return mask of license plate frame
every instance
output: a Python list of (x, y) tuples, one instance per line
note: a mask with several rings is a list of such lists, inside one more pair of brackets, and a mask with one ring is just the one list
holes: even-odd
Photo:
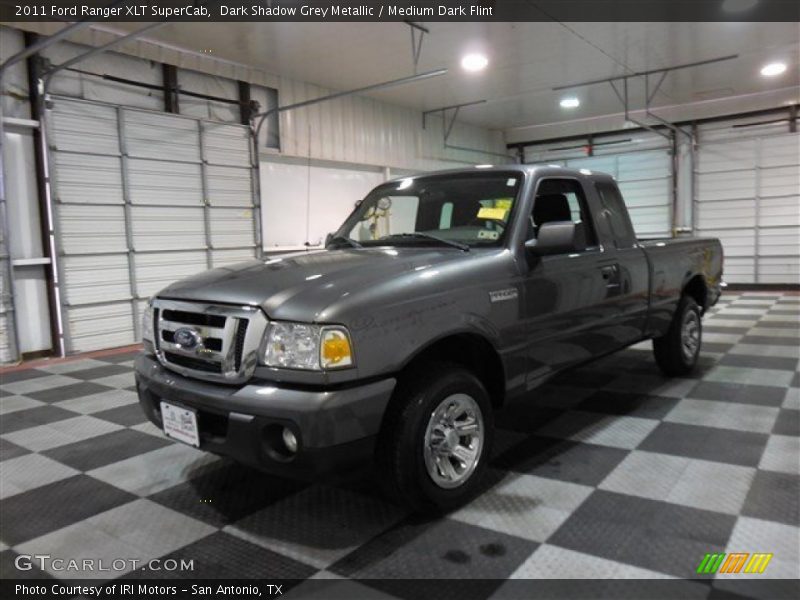
[(162, 429), (165, 435), (170, 438), (194, 447), (199, 447), (200, 441), (197, 414), (197, 410), (165, 401), (161, 401), (160, 404), (162, 420)]

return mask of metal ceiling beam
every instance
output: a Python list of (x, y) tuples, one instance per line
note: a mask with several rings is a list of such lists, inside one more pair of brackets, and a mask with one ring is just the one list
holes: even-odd
[[(422, 128), (426, 128), (428, 115), (440, 113), (442, 115), (443, 139), (443, 148), (452, 150), (477, 153), (486, 155), (502, 157), (506, 159), (514, 159), (515, 157), (506, 153), (500, 153), (488, 150), (467, 147), (449, 144), (448, 140), (457, 119), (460, 109), (467, 107), (487, 103), (486, 99), (468, 102), (445, 106), (425, 111), (422, 114)], [(453, 110), (452, 116), (448, 123), (447, 112)]]
[(446, 132), (445, 135), (445, 142), (455, 122), (457, 115), (461, 108), (487, 103), (486, 99), (480, 100), (457, 104), (440, 107), (422, 112), (422, 126), (425, 130), (427, 123), (427, 116), (432, 114), (441, 113), (446, 123), (446, 114), (448, 110), (455, 110), (449, 126), (445, 125)]
[(738, 58), (739, 54), (731, 55), (668, 67), (644, 71), (623, 75), (563, 85), (550, 88), (554, 91), (558, 91), (598, 84), (624, 80), (637, 77), (656, 74), (666, 73), (687, 68), (713, 64)]
[(254, 115), (253, 120), (258, 119), (254, 129), (254, 136), (256, 141), (265, 120), (271, 115), (312, 105), (348, 96), (417, 82), (443, 75), (449, 71), (445, 68), (435, 70), (406, 77), (345, 91), (339, 92), (316, 98), (274, 108)]
[[(795, 104), (789, 106), (726, 114), (713, 117), (709, 117), (679, 121), (675, 125), (684, 126), (690, 126), (698, 124), (721, 122), (733, 120), (744, 117), (770, 116), (784, 114), (788, 115), (781, 119), (776, 119), (775, 122), (784, 121), (790, 124), (792, 111), (796, 114), (800, 109), (800, 105)], [(568, 142), (586, 140), (588, 134), (582, 133), (558, 137), (529, 140), (506, 143), (506, 149), (518, 149), (543, 143)], [(592, 134), (595, 138), (614, 135), (620, 133), (619, 129), (597, 132)], [(594, 142), (596, 146), (601, 144)]]
[[(418, 65), (421, 54), (422, 46), (425, 34), (431, 33), (427, 28), (419, 24), (409, 20), (404, 20), (404, 23), (409, 26), (411, 35), (411, 41), (412, 57), (415, 74), (417, 71)], [(419, 38), (417, 38), (417, 32), (419, 32)]]
[[(645, 84), (645, 115), (656, 120), (676, 134), (682, 134), (693, 140), (692, 133), (678, 127), (652, 112), (650, 106), (652, 101), (659, 90), (667, 74), (677, 70), (713, 64), (738, 58), (739, 54), (736, 54), (663, 68), (644, 71), (612, 77), (553, 87), (552, 91), (557, 91), (604, 83), (609, 83), (617, 97), (623, 105), (626, 120), (640, 127), (665, 137), (669, 137), (662, 132), (646, 124), (633, 119), (629, 117), (628, 84), (629, 79), (643, 77)], [(650, 90), (650, 75), (660, 75), (653, 89)], [(624, 92), (620, 93), (616, 85), (620, 80), (623, 84)]]
[(636, 120), (629, 116), (629, 111), (628, 88), (628, 83), (627, 79), (623, 79), (623, 93), (619, 92), (614, 81), (608, 81), (609, 84), (622, 103), (624, 108), (624, 117), (625, 121), (635, 124), (635, 125), (658, 135), (665, 138), (671, 142), (672, 139), (671, 135), (644, 123)]
[(690, 141), (693, 141), (693, 135), (691, 131), (687, 131), (675, 125), (663, 118), (653, 113), (650, 108), (650, 104), (658, 91), (668, 72), (662, 72), (662, 73), (651, 93), (650, 89), (649, 74), (644, 76), (645, 82), (645, 115), (656, 120), (668, 128), (676, 134), (680, 133), (688, 137)]

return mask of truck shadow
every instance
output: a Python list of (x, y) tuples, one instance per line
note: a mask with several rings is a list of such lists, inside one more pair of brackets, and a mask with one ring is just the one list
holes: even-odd
[[(714, 356), (704, 356), (692, 378), (672, 379), (660, 375), (649, 351), (630, 349), (587, 366), (564, 373), (548, 383), (509, 403), (496, 413), (495, 444), (479, 496), (513, 480), (516, 475), (527, 474), (596, 487), (678, 403), (716, 362)], [(383, 495), (376, 474), (363, 475), (348, 481), (327, 485), (289, 480), (260, 472), (224, 459), (217, 468), (183, 484), (178, 494), (173, 489), (156, 496), (155, 500), (191, 514), (204, 521), (270, 548), (309, 549), (335, 554), (358, 545), (383, 531), (393, 530), (392, 536), (416, 536), (441, 517), (412, 515)], [(524, 513), (543, 503), (534, 490), (499, 493), (515, 501), (503, 503), (503, 512)]]

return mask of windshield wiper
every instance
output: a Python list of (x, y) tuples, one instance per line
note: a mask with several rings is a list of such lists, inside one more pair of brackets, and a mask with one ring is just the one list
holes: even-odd
[(455, 241), (442, 238), (427, 233), (419, 232), (414, 232), (412, 233), (404, 233), (392, 234), (379, 239), (381, 240), (398, 239), (421, 239), (434, 241), (438, 243), (454, 247), (466, 252), (470, 250), (469, 245)]
[(327, 245), (330, 245), (337, 242), (344, 242), (350, 246), (354, 248), (363, 248), (362, 244), (348, 237), (340, 235), (337, 235), (330, 238)]

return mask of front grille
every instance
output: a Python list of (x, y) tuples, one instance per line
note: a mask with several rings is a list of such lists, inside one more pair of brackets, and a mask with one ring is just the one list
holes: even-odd
[(168, 321), (185, 324), (221, 328), (225, 326), (226, 316), (213, 315), (177, 310), (171, 310), (165, 309), (163, 312), (163, 319)]
[[(154, 331), (157, 331), (158, 324), (160, 311), (158, 308), (154, 308), (153, 317), (153, 325)], [(158, 335), (154, 335), (154, 343), (156, 351), (158, 351), (160, 347), (159, 339)]]
[(235, 351), (235, 368), (237, 372), (240, 369), (248, 323), (248, 321), (242, 320), (239, 324), (236, 335), (234, 351)]
[(191, 369), (204, 372), (221, 374), (222, 372), (221, 363), (217, 363), (205, 360), (182, 355), (170, 352), (164, 352), (164, 356), (168, 362)]
[[(266, 317), (256, 307), (216, 305), (197, 302), (158, 299), (153, 300), (155, 337), (158, 358), (162, 364), (186, 376), (226, 383), (240, 383), (252, 376), (257, 360), (257, 351), (267, 324)], [(176, 332), (181, 329), (190, 329), (195, 343), (183, 345), (176, 344)]]

